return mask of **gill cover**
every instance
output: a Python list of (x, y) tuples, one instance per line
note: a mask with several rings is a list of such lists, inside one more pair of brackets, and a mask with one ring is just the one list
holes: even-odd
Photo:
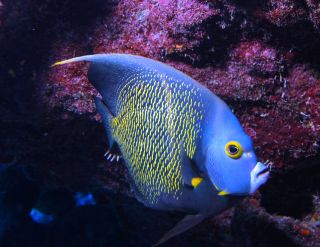
[(204, 142), (207, 147), (205, 166), (211, 180), (218, 191), (219, 195), (248, 195), (250, 192), (250, 174), (257, 162), (257, 160), (251, 140), (244, 131), (240, 123), (227, 105), (222, 101), (217, 101), (214, 111), (211, 115), (209, 120), (210, 124), (205, 131), (207, 135)]

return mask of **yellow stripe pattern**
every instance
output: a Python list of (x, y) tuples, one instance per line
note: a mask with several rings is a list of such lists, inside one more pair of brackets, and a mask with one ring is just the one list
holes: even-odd
[(113, 118), (112, 123), (113, 136), (118, 143), (122, 153), (127, 163), (131, 175), (136, 186), (143, 198), (151, 204), (156, 204), (161, 196), (171, 196), (177, 200), (181, 194), (181, 188), (183, 184), (181, 173), (182, 161), (182, 154), (185, 153), (188, 157), (192, 159), (196, 150), (196, 142), (201, 134), (201, 127), (200, 123), (203, 117), (203, 110), (204, 106), (202, 103), (200, 89), (193, 85), (156, 72), (151, 72), (147, 73), (140, 73), (128, 79), (120, 89), (118, 94), (117, 109), (117, 116)]

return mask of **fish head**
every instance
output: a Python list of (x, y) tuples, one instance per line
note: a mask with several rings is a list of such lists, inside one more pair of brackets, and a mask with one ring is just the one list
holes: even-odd
[(217, 190), (219, 195), (236, 195), (243, 196), (253, 194), (260, 186), (266, 182), (269, 176), (270, 170), (269, 166), (258, 161), (254, 149), (253, 144), (250, 138), (242, 129), (238, 129), (236, 132), (228, 131), (223, 131), (213, 139), (208, 147), (206, 157), (205, 166), (209, 177)]

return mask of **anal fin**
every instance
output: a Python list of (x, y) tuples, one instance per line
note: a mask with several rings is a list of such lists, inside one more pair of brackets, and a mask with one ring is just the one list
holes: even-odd
[(183, 218), (180, 222), (169, 231), (155, 244), (151, 247), (155, 247), (160, 245), (167, 241), (173, 237), (186, 231), (195, 226), (204, 220), (205, 216), (200, 214), (196, 214), (198, 215), (188, 215)]

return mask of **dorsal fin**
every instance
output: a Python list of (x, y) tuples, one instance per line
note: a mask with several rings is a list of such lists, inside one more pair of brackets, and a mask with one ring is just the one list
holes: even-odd
[(69, 64), (67, 63), (82, 62), (84, 61), (89, 62), (96, 62), (103, 61), (103, 59), (107, 59), (105, 58), (111, 55), (105, 54), (97, 54), (93, 55), (87, 55), (76, 57), (69, 59), (56, 62), (51, 66), (54, 67), (60, 65)]
[(88, 72), (88, 78), (90, 82), (98, 91), (101, 95), (108, 108), (113, 115), (116, 115), (116, 106), (118, 93), (120, 85), (125, 82), (128, 77), (136, 72), (140, 64), (139, 61), (143, 61), (142, 59), (136, 56), (123, 54), (98, 54), (94, 55), (89, 55), (77, 57), (69, 59), (62, 61), (57, 62), (52, 66), (56, 66), (76, 62), (80, 62), (84, 61), (91, 62)]
[[(138, 81), (142, 79), (138, 77), (142, 74), (147, 75), (151, 70), (154, 75), (165, 75), (176, 79), (176, 81), (182, 81), (195, 84), (199, 87), (203, 87), (200, 84), (185, 74), (163, 63), (147, 58), (135, 55), (111, 53), (112, 54), (103, 54), (89, 55), (77, 57), (58, 62), (56, 62), (53, 66), (61, 65), (76, 62), (86, 61), (91, 63), (88, 73), (88, 77), (90, 82), (99, 92), (102, 96), (105, 103), (113, 115), (117, 115), (116, 108), (120, 86), (128, 82), (129, 78), (133, 81)], [(150, 77), (143, 83), (150, 83)]]

